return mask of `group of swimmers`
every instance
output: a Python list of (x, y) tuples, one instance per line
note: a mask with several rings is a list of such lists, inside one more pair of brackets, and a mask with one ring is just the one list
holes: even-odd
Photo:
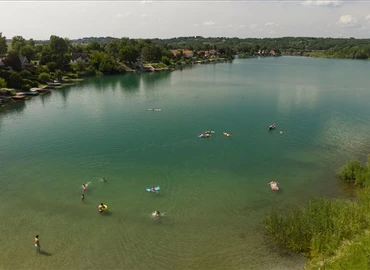
[[(199, 137), (202, 138), (210, 138), (212, 133), (213, 134), (216, 132), (214, 131), (205, 131), (205, 132), (200, 134)], [(232, 135), (226, 132), (223, 132), (223, 135), (227, 137), (229, 137)]]
[[(103, 203), (102, 203), (98, 205), (98, 209), (99, 213), (102, 213), (107, 210), (107, 205), (106, 205)], [(155, 210), (152, 214), (152, 216), (157, 217), (161, 216), (160, 215), (160, 212), (157, 210)], [(90, 182), (87, 183), (82, 185), (83, 192), (84, 192), (86, 191), (88, 186)], [(84, 193), (83, 193), (82, 193), (80, 197), (83, 202), (85, 199), (86, 198)], [(104, 176), (101, 181), (105, 182), (104, 183), (108, 182), (106, 178)], [(158, 191), (154, 188), (156, 187), (152, 187), (151, 191), (157, 193)]]
[[(98, 205), (98, 210), (101, 214), (102, 213), (107, 209), (107, 206), (103, 203), (102, 203)], [(82, 188), (83, 192), (84, 192), (87, 190), (88, 186), (91, 182), (89, 182), (85, 184), (82, 184)], [(82, 193), (80, 197), (82, 201), (84, 201), (86, 197), (85, 198), (85, 194), (83, 193)], [(106, 178), (104, 176), (101, 181), (105, 182), (104, 183), (108, 182)]]

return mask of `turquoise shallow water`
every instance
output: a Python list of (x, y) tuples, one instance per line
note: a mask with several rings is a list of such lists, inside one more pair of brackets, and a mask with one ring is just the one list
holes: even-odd
[[(370, 97), (368, 72), (370, 63), (365, 61), (356, 61), (283, 57), (259, 59), (237, 60), (231, 64), (200, 65), (190, 69), (168, 73), (136, 74), (88, 79), (82, 83), (64, 90), (55, 90), (49, 95), (34, 98), (0, 115), (0, 207), (1, 229), (7, 241), (0, 249), (0, 269), (303, 269), (303, 257), (286, 253), (270, 243), (263, 233), (263, 218), (272, 210), (280, 211), (305, 204), (308, 200), (321, 196), (342, 196), (339, 182), (335, 177), (335, 170), (351, 156), (364, 158), (369, 149), (370, 109), (367, 102)], [(34, 253), (33, 237), (39, 233), (44, 256)], [(278, 193), (271, 192), (267, 183), (272, 179), (278, 181), (282, 190)], [(86, 193), (86, 202), (80, 202), (81, 184), (91, 182)], [(97, 206), (101, 201), (109, 205), (109, 212), (99, 216)], [(205, 130), (216, 130), (211, 139), (201, 139), (197, 136)], [(161, 186), (160, 195), (148, 193), (144, 189), (155, 185)], [(159, 219), (152, 219), (151, 214), (156, 208), (165, 214)], [(272, 122), (276, 122), (277, 130), (268, 132), (267, 127)], [(161, 108), (162, 112), (150, 112), (147, 108)], [(233, 134), (230, 138), (222, 136), (223, 131)], [(109, 180), (107, 184), (99, 180), (104, 176)], [(278, 135), (281, 128), (285, 134)]]

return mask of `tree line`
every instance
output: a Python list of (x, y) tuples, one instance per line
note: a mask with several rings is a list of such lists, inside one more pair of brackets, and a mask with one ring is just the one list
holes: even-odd
[[(175, 54), (171, 52), (170, 47), (164, 44), (159, 44), (149, 39), (109, 38), (110, 39), (91, 38), (87, 44), (54, 35), (52, 35), (48, 41), (36, 41), (32, 39), (27, 40), (21, 36), (14, 36), (11, 40), (7, 40), (0, 32), (0, 56), (6, 56), (5, 61), (7, 66), (11, 67), (11, 70), (0, 70), (0, 77), (2, 80), (0, 87), (8, 86), (6, 87), (25, 89), (36, 86), (40, 83), (44, 83), (52, 79), (60, 79), (67, 74), (71, 76), (86, 76), (98, 74), (117, 74), (142, 68), (143, 64), (148, 63), (156, 63), (158, 67), (173, 68), (185, 62), (190, 64), (197, 60), (200, 56), (195, 54), (194, 57), (187, 57), (182, 52)], [(72, 61), (75, 55), (83, 57), (89, 56), (87, 61)], [(25, 57), (32, 63), (26, 69), (21, 59)], [(233, 58), (231, 53), (222, 52), (218, 57)]]
[[(163, 39), (138, 39), (103, 37), (72, 40), (54, 35), (50, 36), (49, 40), (41, 41), (31, 39), (27, 40), (20, 35), (7, 40), (0, 32), (0, 56), (6, 56), (6, 65), (10, 66), (12, 70), (0, 69), (0, 87), (6, 87), (25, 89), (36, 86), (40, 83), (44, 83), (52, 79), (60, 79), (67, 74), (71, 76), (82, 76), (100, 74), (112, 74), (123, 73), (129, 70), (138, 69), (141, 63), (159, 63), (161, 67), (173, 68), (184, 63), (191, 64), (204, 59), (204, 54), (197, 52), (204, 51), (217, 51), (217, 57), (232, 60), (236, 54), (240, 57), (252, 57), (257, 55), (270, 56), (272, 50), (278, 55), (282, 54), (305, 55), (320, 57), (328, 57), (358, 59), (370, 59), (370, 39), (294, 37), (272, 38), (248, 38), (204, 37), (198, 36)], [(71, 65), (73, 54), (88, 55), (90, 61), (77, 61)], [(36, 64), (33, 69), (25, 68), (21, 60), (25, 56), (31, 63)], [(182, 52), (186, 50), (195, 51), (192, 56), (188, 57)], [(175, 49), (180, 50), (176, 55), (170, 51)]]

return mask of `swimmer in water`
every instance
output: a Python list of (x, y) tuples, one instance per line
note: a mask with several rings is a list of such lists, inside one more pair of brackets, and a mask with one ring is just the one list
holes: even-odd
[(98, 207), (99, 212), (102, 213), (105, 209), (105, 207), (103, 203), (101, 203)]
[(155, 217), (159, 217), (160, 216), (160, 212), (157, 210), (156, 210), (151, 214)]
[(82, 184), (82, 187), (83, 191), (86, 191), (87, 187), (85, 184)]
[(280, 130), (280, 134), (283, 134), (283, 130)]
[(106, 184), (107, 181), (105, 177), (103, 177), (102, 181), (103, 179), (103, 183), (104, 181)]
[(151, 190), (153, 192), (157, 192), (153, 186)]
[(85, 199), (85, 195), (83, 193), (80, 198), (81, 198), (82, 201), (86, 200)]

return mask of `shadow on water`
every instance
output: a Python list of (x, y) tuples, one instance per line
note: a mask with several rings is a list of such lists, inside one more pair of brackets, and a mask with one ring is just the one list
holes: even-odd
[(20, 101), (12, 104), (10, 104), (2, 108), (0, 108), (0, 129), (1, 131), (2, 123), (2, 118), (4, 117), (8, 117), (17, 114), (23, 114), (24, 110), (26, 107), (26, 101)]
[(111, 216), (112, 214), (112, 212), (108, 210), (107, 212), (101, 213), (101, 216)]
[(138, 74), (126, 74), (123, 76), (119, 77), (119, 83), (122, 90), (129, 92), (137, 92), (140, 88), (141, 80), (141, 76)]
[(42, 250), (38, 253), (45, 256), (52, 256), (52, 254), (48, 252)]
[(84, 89), (87, 86), (91, 86), (96, 89), (99, 90), (106, 90), (110, 89), (110, 88), (114, 90), (116, 89), (119, 78), (124, 75), (103, 75), (105, 76), (100, 76), (85, 78), (85, 79), (82, 85)]
[(156, 72), (146, 73), (142, 73), (141, 77), (143, 82), (144, 87), (147, 89), (152, 89), (159, 85), (166, 83), (170, 78), (171, 74), (171, 72), (169, 71), (164, 71), (162, 72)]
[(43, 106), (45, 106), (45, 102), (50, 99), (51, 95), (51, 92), (46, 93), (41, 95), (40, 96)]
[(69, 86), (68, 88), (62, 89), (56, 92), (60, 93), (60, 94), (62, 97), (64, 103), (67, 103), (67, 99), (71, 90), (71, 89)]

